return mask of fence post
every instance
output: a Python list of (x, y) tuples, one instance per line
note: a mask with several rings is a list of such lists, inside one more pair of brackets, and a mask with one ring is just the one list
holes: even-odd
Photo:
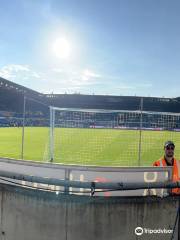
[(21, 155), (21, 159), (24, 159), (24, 134), (25, 122), (25, 118), (26, 104), (26, 97), (24, 94), (23, 103), (23, 117), (22, 132), (22, 144)]
[(52, 163), (54, 159), (54, 127), (55, 115), (55, 111), (53, 107), (51, 105), (50, 107), (50, 137), (49, 142), (50, 158), (50, 162)]
[(141, 166), (141, 158), (142, 144), (142, 119), (143, 121), (142, 117), (143, 105), (143, 97), (141, 98), (140, 107), (140, 123), (139, 138), (139, 147), (138, 162), (138, 166)]

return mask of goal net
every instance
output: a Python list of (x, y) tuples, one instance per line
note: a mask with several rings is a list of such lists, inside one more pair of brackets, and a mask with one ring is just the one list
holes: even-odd
[(136, 111), (127, 111), (103, 110), (77, 109), (50, 107), (50, 126), (49, 149), (49, 157), (50, 161), (55, 162), (84, 165), (117, 166), (129, 166), (152, 165), (152, 162), (161, 157), (163, 153), (163, 145), (166, 140), (174, 140), (176, 147), (176, 154), (180, 157), (180, 114), (154, 112)]

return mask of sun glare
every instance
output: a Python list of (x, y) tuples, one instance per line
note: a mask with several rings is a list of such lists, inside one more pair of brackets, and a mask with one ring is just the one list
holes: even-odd
[(57, 38), (53, 44), (52, 49), (53, 47), (53, 53), (54, 53), (56, 57), (64, 59), (68, 59), (70, 57), (71, 49), (69, 42), (68, 43), (67, 39), (63, 38), (58, 38), (58, 40)]

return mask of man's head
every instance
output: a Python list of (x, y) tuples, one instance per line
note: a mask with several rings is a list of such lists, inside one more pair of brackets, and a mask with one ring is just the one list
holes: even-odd
[(173, 158), (174, 154), (175, 144), (171, 141), (167, 141), (166, 143), (165, 141), (164, 147), (165, 153), (165, 157), (168, 158)]

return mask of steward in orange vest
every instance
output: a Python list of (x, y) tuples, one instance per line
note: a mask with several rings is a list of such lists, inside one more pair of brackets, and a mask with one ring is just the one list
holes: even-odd
[[(172, 180), (173, 182), (180, 181), (180, 161), (175, 159), (174, 156), (174, 152), (175, 146), (173, 142), (171, 141), (167, 141), (166, 143), (165, 141), (164, 150), (165, 152), (164, 157), (160, 158), (158, 161), (154, 162), (153, 166), (164, 167), (168, 166), (172, 166)], [(180, 194), (180, 188), (175, 188), (173, 189), (172, 190), (172, 194)]]

